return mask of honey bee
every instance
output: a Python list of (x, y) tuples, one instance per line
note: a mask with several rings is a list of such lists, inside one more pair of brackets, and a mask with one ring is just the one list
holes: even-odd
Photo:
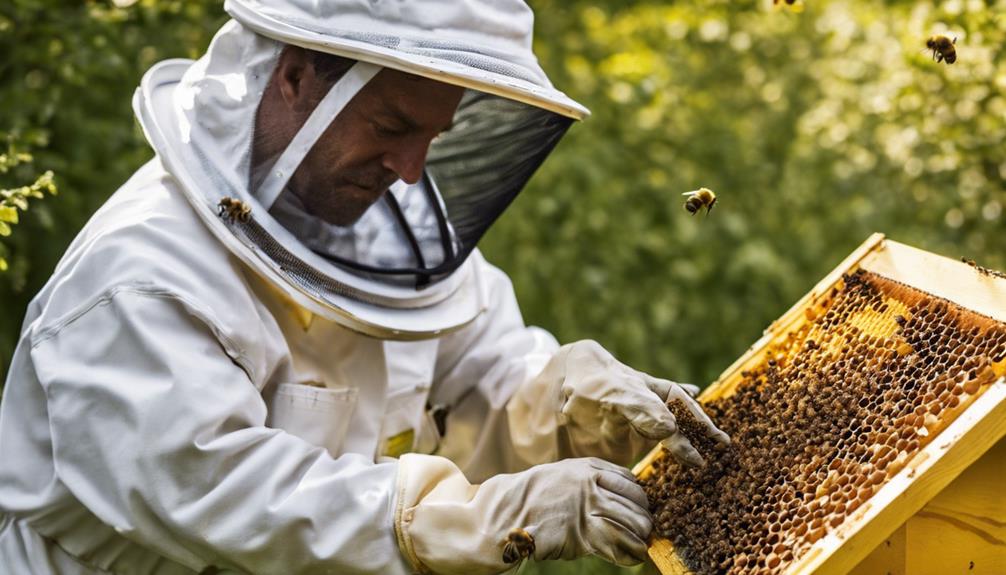
[(937, 63), (944, 61), (949, 65), (954, 63), (957, 57), (955, 48), (956, 36), (952, 40), (948, 37), (943, 35), (933, 35), (926, 40), (926, 48), (932, 50), (933, 58)]
[(706, 210), (707, 215), (712, 209), (717, 200), (715, 193), (708, 189), (703, 187), (698, 190), (684, 193), (683, 195), (688, 197), (684, 205), (685, 209), (694, 216), (699, 211), (704, 207)]
[(503, 553), (502, 558), (505, 563), (512, 564), (527, 558), (533, 554), (535, 550), (535, 544), (534, 537), (528, 532), (521, 528), (514, 528), (508, 534), (503, 547)]
[(961, 261), (972, 267), (982, 276), (989, 277), (1006, 278), (1006, 274), (980, 265), (973, 260), (965, 257), (961, 257)]
[(218, 216), (232, 222), (237, 221), (244, 223), (249, 222), (251, 211), (251, 207), (240, 200), (226, 196), (218, 202)]

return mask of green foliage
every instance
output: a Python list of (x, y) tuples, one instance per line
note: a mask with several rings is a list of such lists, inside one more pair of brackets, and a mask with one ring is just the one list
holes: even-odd
[[(4, 302), (0, 320), (0, 374), (5, 374), (29, 299), (42, 287), (61, 255), (88, 217), (152, 154), (134, 120), (129, 101), (144, 71), (157, 61), (172, 57), (196, 57), (204, 51), (212, 34), (225, 21), (221, 0), (122, 0), (112, 1), (6, 0), (0, 3), (0, 120), (0, 129), (18, 135), (19, 144), (30, 149), (36, 164), (54, 172), (61, 192), (59, 200), (36, 203), (20, 218), (19, 231), (4, 240), (10, 254), (10, 270), (0, 275), (0, 301)], [(27, 173), (14, 172), (17, 185), (30, 180)]]
[[(47, 171), (36, 177), (32, 183), (18, 187), (4, 189), (0, 187), (0, 237), (10, 236), (12, 232), (11, 226), (19, 222), (19, 213), (28, 210), (29, 204), (29, 199), (42, 199), (46, 192), (54, 196), (57, 192), (57, 188), (54, 182), (52, 171)], [(12, 135), (8, 135), (8, 151), (0, 154), (0, 176), (4, 176), (15, 170), (32, 164), (34, 159), (31, 153), (23, 150), (16, 145), (16, 138)], [(0, 241), (0, 272), (6, 272), (9, 268), (7, 247)], [(20, 257), (17, 261), (23, 265), (24, 258)]]
[[(556, 85), (591, 108), (595, 115), (575, 128), (483, 242), (483, 251), (512, 276), (527, 320), (550, 329), (563, 341), (595, 337), (633, 367), (678, 380), (707, 383), (748, 347), (768, 325), (873, 231), (955, 258), (964, 255), (992, 268), (1006, 268), (1006, 255), (994, 238), (1003, 232), (1006, 197), (1006, 1), (870, 2), (863, 0), (806, 0), (802, 14), (772, 9), (771, 0), (697, 0), (687, 3), (530, 0), (536, 10), (537, 52)], [(33, 205), (9, 240), (12, 252), (24, 256), (23, 280), (0, 283), (6, 313), (0, 315), (0, 373), (4, 372), (27, 304), (83, 222), (150, 154), (132, 120), (129, 98), (143, 71), (160, 58), (199, 55), (223, 18), (220, 0), (85, 2), (7, 0), (0, 9), (0, 127), (22, 135), (40, 165), (57, 173), (61, 199)], [(923, 45), (927, 35), (940, 32), (957, 37), (958, 62), (952, 66), (934, 63)], [(682, 193), (704, 186), (716, 191), (720, 200), (711, 215), (690, 217), (682, 208)], [(617, 571), (594, 561), (529, 565), (524, 573), (609, 573)]]

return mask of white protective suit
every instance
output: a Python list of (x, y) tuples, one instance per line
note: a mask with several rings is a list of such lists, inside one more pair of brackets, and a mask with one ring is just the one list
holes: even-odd
[[(135, 174), (91, 219), (30, 305), (0, 404), (0, 563), (11, 574), (339, 573), (496, 573), (508, 568), (501, 556), (504, 535), (517, 526), (536, 536), (535, 559), (597, 555), (622, 564), (640, 559), (650, 527), (644, 495), (624, 469), (589, 456), (627, 461), (662, 437), (683, 461), (698, 457), (677, 431), (662, 401), (675, 396), (693, 405), (682, 387), (627, 369), (590, 341), (560, 349), (549, 333), (524, 325), (509, 280), (475, 250), (431, 292), (449, 295), (421, 307), (380, 311), (375, 305), (336, 298), (338, 310), (284, 280), (285, 267), (265, 265), (214, 216), (213, 186), (193, 185), (192, 167), (179, 162), (193, 145), (211, 144), (235, 154), (234, 169), (248, 170), (248, 130), (228, 130), (254, 111), (269, 62), (251, 61), (248, 70), (220, 67), (242, 65), (242, 49), (274, 58), (279, 49), (234, 21), (225, 26), (201, 63), (172, 62), (151, 76), (155, 84), (181, 86), (168, 102), (179, 107), (175, 147), (162, 145), (165, 133), (147, 103), (138, 103), (138, 114), (159, 155)], [(428, 26), (477, 26), (480, 3), (473, 2)], [(199, 101), (225, 106), (216, 121), (187, 124), (184, 110), (199, 110)], [(226, 5), (236, 17), (263, 5), (257, 0), (233, 0)], [(386, 315), (390, 337), (438, 336), (414, 342), (375, 338)], [(344, 22), (366, 19), (368, 9), (353, 3)], [(298, 10), (321, 9), (311, 0), (286, 0)], [(375, 287), (389, 301), (402, 289), (393, 285)], [(528, 47), (530, 12), (518, 19)], [(222, 77), (223, 96), (209, 85)], [(464, 231), (447, 230), (463, 245)], [(531, 84), (523, 99), (535, 100)]]

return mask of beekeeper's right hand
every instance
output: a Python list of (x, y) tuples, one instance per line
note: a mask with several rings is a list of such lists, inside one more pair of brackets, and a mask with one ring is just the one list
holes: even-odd
[(503, 561), (503, 549), (509, 532), (516, 527), (532, 535), (535, 545), (534, 560), (571, 559), (592, 554), (619, 565), (632, 565), (644, 560), (652, 525), (644, 492), (626, 469), (596, 458), (569, 459), (532, 467), (519, 473), (494, 476), (480, 485), (470, 485), (454, 463), (443, 457), (409, 454), (400, 458), (395, 523), (401, 549), (416, 570), (422, 573), (455, 574), (496, 574), (515, 566)]

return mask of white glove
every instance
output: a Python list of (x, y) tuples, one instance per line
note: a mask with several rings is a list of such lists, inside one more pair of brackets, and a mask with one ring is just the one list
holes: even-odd
[[(597, 342), (586, 340), (562, 346), (538, 376), (519, 388), (508, 406), (511, 433), (516, 451), (528, 454), (527, 459), (546, 453), (556, 458), (593, 456), (628, 466), (660, 440), (683, 465), (701, 466), (704, 462), (698, 452), (678, 429), (674, 417), (666, 406), (666, 401), (678, 399), (689, 409), (696, 420), (703, 424), (709, 436), (726, 445), (730, 442), (728, 435), (716, 427), (693, 398), (698, 389), (653, 377), (620, 363)], [(557, 439), (548, 439), (551, 432)]]
[(445, 574), (496, 574), (515, 566), (504, 561), (504, 546), (512, 529), (522, 529), (534, 539), (532, 555), (535, 560), (570, 559), (592, 554), (619, 565), (632, 565), (644, 560), (652, 526), (645, 494), (628, 470), (595, 458), (570, 459), (536, 466), (519, 473), (495, 476), (480, 485), (470, 485), (459, 469), (444, 457), (406, 454), (399, 461), (399, 491), (396, 509), (396, 529), (403, 554), (419, 572)]

